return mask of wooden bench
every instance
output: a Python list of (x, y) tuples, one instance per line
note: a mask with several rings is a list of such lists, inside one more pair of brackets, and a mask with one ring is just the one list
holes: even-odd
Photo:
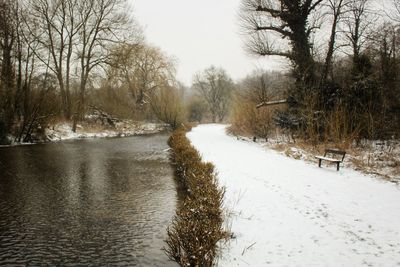
[[(333, 149), (326, 149), (324, 155), (325, 156), (315, 156), (319, 161), (318, 166), (321, 167), (322, 160), (325, 160), (337, 164), (337, 171), (339, 171), (340, 162), (341, 163), (342, 163), (344, 159), (346, 152), (344, 151)], [(341, 159), (339, 159), (335, 158), (335, 155), (337, 155), (341, 156)], [(331, 155), (331, 157), (327, 157), (327, 155)]]

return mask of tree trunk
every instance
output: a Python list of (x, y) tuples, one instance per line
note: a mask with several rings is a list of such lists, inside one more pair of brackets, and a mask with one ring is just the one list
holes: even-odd
[(2, 45), (2, 55), (1, 78), (1, 84), (3, 88), (3, 94), (2, 98), (4, 99), (3, 106), (6, 126), (9, 130), (12, 126), (14, 118), (13, 102), (14, 88), (14, 70), (12, 60), (12, 51), (14, 39), (11, 33), (6, 28), (3, 33), (4, 33), (4, 37)]
[(331, 29), (331, 33), (329, 42), (328, 46), (328, 50), (324, 65), (323, 72), (322, 70), (321, 80), (320, 84), (326, 83), (325, 82), (329, 74), (332, 62), (332, 61), (336, 39), (336, 33), (337, 25), (339, 21), (339, 18), (341, 14), (342, 4), (343, 4), (343, 0), (339, 1), (339, 2), (337, 7), (333, 6), (331, 7), (333, 10), (334, 15), (333, 17), (333, 21)]

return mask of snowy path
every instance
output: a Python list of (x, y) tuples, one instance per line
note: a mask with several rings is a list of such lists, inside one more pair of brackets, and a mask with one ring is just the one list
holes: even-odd
[(256, 144), (238, 140), (225, 134), (225, 125), (200, 125), (186, 135), (202, 155), (204, 160), (215, 164), (221, 185), (226, 186), (226, 207), (232, 211), (230, 221), (232, 225), (231, 229), (236, 236), (223, 252), (223, 258), (219, 261), (220, 266), (309, 266), (400, 266), (400, 189), (393, 184), (375, 179), (345, 168), (337, 172), (334, 167), (321, 169), (314, 165), (288, 158), (270, 150), (263, 148)]

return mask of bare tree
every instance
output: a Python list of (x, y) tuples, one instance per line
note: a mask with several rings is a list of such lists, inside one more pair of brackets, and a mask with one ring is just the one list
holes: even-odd
[(130, 94), (135, 102), (140, 106), (146, 104), (149, 100), (154, 91), (158, 88), (168, 84), (172, 86), (175, 82), (175, 67), (174, 60), (163, 54), (159, 49), (143, 44), (123, 44), (115, 49), (112, 54), (112, 58), (108, 72), (110, 81), (115, 82), (117, 80), (126, 85)]
[[(249, 36), (247, 43), (248, 50), (253, 53), (264, 56), (274, 55), (279, 56), (286, 57), (294, 63), (294, 73), (298, 85), (309, 85), (314, 83), (314, 60), (312, 54), (312, 46), (310, 42), (310, 36), (316, 28), (310, 19), (323, 0), (303, 0), (299, 1), (287, 0), (243, 0), (241, 10), (241, 18), (245, 31)], [(284, 43), (280, 42), (282, 39)]]
[(0, 112), (4, 114), (4, 124), (9, 128), (13, 121), (13, 115), (14, 113), (13, 106), (15, 86), (14, 63), (14, 58), (13, 53), (16, 40), (16, 28), (14, 15), (15, 3), (9, 0), (0, 0), (0, 40), (1, 62), (0, 85), (0, 99), (1, 103)]
[(353, 61), (356, 63), (360, 56), (362, 49), (364, 45), (367, 41), (367, 36), (371, 28), (372, 22), (376, 20), (376, 16), (371, 12), (370, 7), (370, 0), (352, 0), (349, 7), (350, 9), (345, 18), (344, 25), (344, 31), (346, 38), (350, 43), (352, 51)]
[[(75, 130), (77, 121), (83, 116), (85, 101), (85, 92), (92, 70), (100, 70), (106, 63), (109, 55), (109, 51), (113, 45), (130, 41), (135, 42), (141, 37), (140, 31), (129, 15), (126, 0), (90, 0), (86, 1), (72, 0), (31, 0), (29, 4), (42, 29), (36, 34), (44, 51), (49, 50), (51, 61), (46, 61), (46, 53), (36, 53), (43, 64), (50, 63), (47, 67), (56, 75), (61, 95), (64, 116), (68, 119), (72, 116), (72, 109), (75, 105), (73, 130)], [(72, 100), (71, 83), (73, 69), (75, 69), (74, 76), (78, 82), (76, 105)], [(30, 32), (34, 34), (34, 28)]]
[(399, 64), (398, 55), (400, 51), (400, 32), (397, 25), (388, 22), (379, 27), (378, 29), (369, 39), (368, 45), (374, 60), (377, 76), (382, 87), (382, 92), (385, 97), (385, 106), (387, 106), (389, 110), (394, 109), (400, 105), (400, 97)]
[(392, 5), (383, 12), (392, 20), (396, 23), (400, 23), (400, 2), (397, 0), (392, 0), (393, 7)]
[(331, 69), (332, 61), (335, 48), (336, 40), (337, 36), (338, 26), (343, 15), (346, 12), (345, 8), (349, 5), (351, 0), (328, 0), (328, 7), (330, 11), (331, 17), (332, 15), (332, 20), (330, 36), (328, 44), (328, 48), (321, 76), (321, 84), (323, 84), (327, 78)]
[[(73, 0), (30, 0), (28, 7), (32, 12), (37, 21), (36, 26), (41, 29), (38, 31), (27, 23), (31, 35), (35, 35), (40, 42), (42, 46), (43, 53), (35, 52), (39, 59), (56, 75), (61, 95), (63, 113), (67, 120), (71, 117), (72, 110), (70, 86), (70, 76), (72, 52), (74, 48), (76, 35), (82, 24), (82, 21), (75, 21), (79, 18), (76, 15), (76, 6), (81, 1)], [(46, 60), (47, 55), (46, 51), (49, 51), (51, 61)]]
[(111, 48), (115, 45), (127, 42), (129, 41), (133, 43), (138, 41), (141, 37), (127, 12), (126, 8), (127, 4), (126, 0), (89, 0), (87, 1), (80, 1), (78, 9), (78, 16), (82, 24), (78, 32), (79, 38), (79, 43), (77, 46), (77, 55), (80, 61), (79, 66), (80, 70), (79, 81), (79, 95), (76, 113), (74, 115), (73, 131), (76, 130), (77, 121), (82, 118), (84, 112), (85, 98), (85, 91), (90, 78), (90, 74), (93, 70), (101, 68), (106, 64), (109, 58)]
[(193, 87), (199, 92), (201, 96), (207, 103), (211, 114), (212, 122), (216, 122), (218, 117), (219, 121), (221, 121), (224, 119), (227, 114), (231, 95), (234, 85), (232, 81), (223, 69), (212, 66), (211, 67), (196, 75), (195, 75)]
[[(2, 78), (0, 83), (3, 90), (1, 90), (1, 100), (4, 101), (1, 106), (1, 113), (4, 113), (7, 124), (8, 131), (16, 136), (17, 141), (21, 140), (27, 128), (27, 124), (31, 117), (32, 113), (31, 105), (33, 97), (31, 90), (31, 83), (35, 70), (35, 53), (37, 52), (39, 43), (37, 39), (25, 25), (29, 25), (35, 29), (35, 21), (27, 15), (25, 6), (21, 5), (22, 1), (7, 1), (3, 0), (1, 3), (1, 37), (2, 41), (1, 45), (2, 57)], [(29, 127), (33, 130), (37, 129)]]
[[(40, 95), (42, 100), (39, 102), (44, 102), (47, 94), (43, 93), (38, 94), (36, 90), (32, 90), (32, 81), (36, 79), (35, 73), (42, 70), (42, 66), (37, 64), (37, 55), (39, 52), (40, 42), (37, 37), (39, 29), (37, 22), (33, 17), (29, 16), (26, 7), (27, 6), (19, 5), (15, 15), (17, 22), (17, 43), (15, 55), (17, 63), (17, 69), (15, 101), (15, 114), (17, 117), (17, 123), (18, 127), (15, 128), (16, 141), (20, 141), (28, 135), (27, 129), (34, 130), (36, 129), (34, 127), (30, 127), (27, 125), (32, 125), (30, 122), (33, 117), (37, 117), (33, 113), (39, 114), (41, 108), (33, 108), (37, 104), (35, 96)], [(45, 67), (47, 73), (50, 69)], [(25, 26), (30, 24), (30, 28)], [(33, 30), (35, 34), (31, 34)], [(55, 85), (49, 85), (53, 87)]]
[(264, 70), (259, 70), (244, 79), (239, 85), (240, 89), (236, 94), (240, 94), (242, 98), (247, 100), (255, 104), (255, 105), (273, 100), (277, 100), (282, 99), (286, 96), (287, 92), (287, 87), (292, 81), (282, 73), (278, 72), (268, 72)]

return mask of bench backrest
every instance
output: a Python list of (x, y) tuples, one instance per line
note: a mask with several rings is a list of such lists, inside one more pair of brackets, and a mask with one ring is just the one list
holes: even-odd
[(344, 157), (345, 159), (346, 152), (341, 150), (333, 149), (325, 149), (325, 153), (324, 155), (326, 158), (327, 154), (338, 155), (342, 156), (341, 160), (343, 163)]

